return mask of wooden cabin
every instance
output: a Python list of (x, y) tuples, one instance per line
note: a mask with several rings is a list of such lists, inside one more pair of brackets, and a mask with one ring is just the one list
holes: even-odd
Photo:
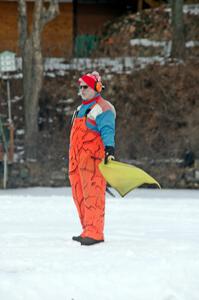
[[(129, 10), (136, 11), (144, 6), (148, 7), (157, 5), (156, 0), (120, 0), (116, 1), (110, 0), (72, 0), (59, 0), (60, 14), (50, 23), (44, 29), (42, 42), (43, 46), (43, 52), (45, 56), (53, 57), (70, 57), (74, 54), (78, 56), (78, 47), (81, 47), (81, 43), (77, 43), (83, 39), (88, 39), (92, 40), (105, 22), (122, 14)], [(0, 0), (0, 17), (1, 21), (0, 34), (0, 52), (7, 50), (19, 54), (18, 37), (18, 1), (4, 0)], [(29, 22), (30, 24), (34, 5), (34, 1), (27, 0), (27, 6), (29, 14)]]
[[(71, 55), (72, 51), (73, 43), (73, 5), (72, 0), (66, 1), (60, 1), (60, 13), (58, 17), (47, 25), (44, 30), (42, 42), (43, 46), (44, 56), (67, 56)], [(0, 52), (7, 50), (12, 51), (18, 54), (19, 53), (18, 36), (18, 1), (13, 1), (7, 0), (4, 1), (0, 0), (0, 17), (1, 21), (0, 34)], [(34, 5), (34, 1), (27, 1), (27, 7), (29, 19), (30, 24)]]

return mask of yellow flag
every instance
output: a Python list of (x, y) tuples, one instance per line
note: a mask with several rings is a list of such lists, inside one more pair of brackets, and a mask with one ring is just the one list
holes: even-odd
[(161, 188), (159, 183), (152, 177), (140, 168), (124, 163), (113, 160), (111, 160), (106, 164), (105, 165), (103, 160), (99, 165), (99, 168), (102, 174), (106, 180), (110, 185), (111, 186), (118, 191), (121, 196), (123, 197), (132, 190), (144, 184), (152, 184), (156, 185), (160, 188)]

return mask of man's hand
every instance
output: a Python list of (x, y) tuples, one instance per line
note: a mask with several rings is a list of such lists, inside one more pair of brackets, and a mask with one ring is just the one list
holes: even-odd
[(106, 146), (105, 149), (105, 156), (104, 163), (107, 164), (109, 160), (113, 160), (115, 159), (114, 154), (115, 150), (113, 146)]

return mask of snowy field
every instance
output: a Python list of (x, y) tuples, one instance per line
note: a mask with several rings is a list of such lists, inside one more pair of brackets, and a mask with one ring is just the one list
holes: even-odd
[(106, 242), (89, 247), (83, 246), (71, 240), (72, 235), (80, 234), (80, 226), (69, 188), (31, 188), (33, 189), (0, 190), (0, 300), (199, 300), (199, 191), (189, 190), (155, 190), (137, 189), (125, 198), (107, 196), (105, 236)]

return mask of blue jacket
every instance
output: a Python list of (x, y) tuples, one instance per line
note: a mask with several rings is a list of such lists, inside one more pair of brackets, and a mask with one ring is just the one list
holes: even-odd
[(99, 95), (91, 101), (83, 102), (77, 109), (77, 119), (79, 116), (79, 118), (83, 117), (87, 115), (86, 124), (89, 129), (99, 132), (101, 136), (104, 146), (115, 146), (115, 123), (116, 113), (114, 107), (111, 103), (104, 99)]

